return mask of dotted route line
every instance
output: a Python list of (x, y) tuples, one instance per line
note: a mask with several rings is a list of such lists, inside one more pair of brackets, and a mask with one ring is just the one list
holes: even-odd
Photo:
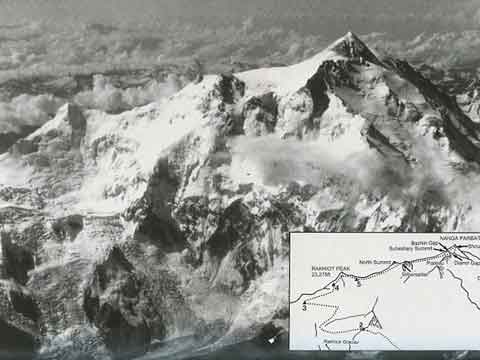
[(382, 275), (397, 268), (397, 267), (401, 265), (400, 263), (397, 263), (381, 271), (368, 275), (364, 277), (361, 277), (350, 274), (343, 273), (342, 277), (347, 277), (357, 279), (365, 280), (369, 280)]
[(445, 257), (445, 254), (441, 253), (438, 254), (434, 256), (418, 259), (417, 259), (410, 261), (410, 263), (414, 263), (425, 262), (436, 259), (440, 257)]
[[(398, 262), (394, 262), (389, 266), (382, 270), (363, 277), (351, 274), (348, 274), (344, 272), (341, 272), (334, 281), (342, 280), (343, 277), (351, 278), (355, 279), (364, 280), (369, 280), (375, 278), (393, 270), (397, 268), (403, 264)], [(413, 263), (411, 264), (422, 262), (426, 262), (437, 259), (443, 257), (442, 262), (446, 258), (445, 254), (441, 253), (433, 256), (412, 260), (408, 262)], [(296, 300), (290, 302), (291, 305), (299, 301), (303, 296), (314, 295), (320, 291), (327, 289), (331, 283), (326, 286), (312, 293), (308, 294), (304, 293), (299, 296)], [(328, 295), (323, 293), (322, 295), (313, 297), (308, 299), (311, 300), (320, 297)]]
[(327, 330), (323, 328), (321, 328), (322, 331), (327, 333), (330, 334), (342, 334), (354, 332), (361, 330), (359, 328), (351, 329), (352, 330), (337, 331), (333, 331)]
[(317, 299), (318, 298), (330, 295), (331, 294), (335, 291), (333, 290), (327, 293), (323, 294), (310, 298), (306, 299), (305, 302), (306, 302)]
[(321, 304), (313, 303), (305, 302), (305, 305), (311, 305), (321, 307), (334, 308), (338, 307), (337, 306), (325, 304)]
[(340, 307), (335, 305), (323, 304), (313, 303), (309, 302), (305, 302), (305, 305), (309, 305), (331, 309), (335, 309), (331, 316), (319, 325), (319, 329), (324, 332), (330, 334), (345, 334), (354, 332), (358, 332), (354, 337), (354, 338), (358, 335), (363, 331), (367, 332), (374, 335), (379, 335), (388, 341), (391, 345), (397, 349), (399, 349), (393, 342), (389, 337), (380, 332), (375, 332), (371, 331), (366, 328), (363, 329), (357, 328), (347, 330), (343, 330), (335, 331), (324, 329), (324, 325), (334, 318), (338, 311)]
[(361, 330), (357, 328), (354, 329), (338, 331), (333, 331), (327, 330), (322, 326), (329, 321), (335, 316), (339, 309), (339, 306), (324, 304), (310, 303), (306, 302), (305, 305), (310, 305), (319, 307), (335, 309), (332, 315), (326, 320), (321, 324), (319, 326), (320, 330), (327, 333), (332, 334), (339, 334), (348, 333), (356, 331), (357, 331)]
[(335, 310), (332, 315), (321, 324), (320, 325), (321, 328), (327, 323), (334, 318), (337, 313), (339, 309), (339, 306), (336, 306)]

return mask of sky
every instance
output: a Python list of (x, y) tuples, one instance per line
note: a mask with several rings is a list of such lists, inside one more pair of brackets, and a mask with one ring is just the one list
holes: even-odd
[(268, 26), (285, 26), (307, 34), (322, 34), (332, 39), (349, 30), (362, 34), (374, 32), (386, 32), (400, 38), (409, 37), (422, 32), (454, 31), (479, 28), (480, 20), (480, 0), (294, 0), (135, 0), (0, 0), (0, 24), (5, 25), (35, 21), (72, 22), (128, 23), (147, 24), (154, 22), (165, 23), (178, 22), (182, 24), (203, 24), (207, 25), (239, 23), (253, 17), (257, 24)]
[(369, 46), (387, 50), (390, 54), (411, 60), (427, 62), (432, 65), (449, 65), (478, 60), (480, 51), (480, 0), (0, 0), (0, 80), (46, 74), (96, 73), (119, 68), (149, 68), (170, 64), (184, 66), (198, 59), (212, 72), (228, 71), (256, 67), (295, 63), (312, 56), (349, 31), (365, 38)]

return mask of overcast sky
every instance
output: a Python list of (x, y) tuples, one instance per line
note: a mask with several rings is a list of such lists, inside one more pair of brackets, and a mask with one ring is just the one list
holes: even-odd
[(478, 28), (480, 23), (480, 0), (134, 0), (0, 0), (0, 21), (2, 25), (35, 20), (49, 20), (57, 22), (82, 21), (80, 22), (147, 23), (153, 21), (164, 23), (174, 21), (199, 24), (232, 23), (239, 23), (250, 17), (254, 17), (258, 26), (287, 26), (306, 33), (321, 34), (334, 38), (348, 30), (363, 34), (373, 32), (384, 32), (401, 37), (408, 37), (420, 32), (460, 30)]

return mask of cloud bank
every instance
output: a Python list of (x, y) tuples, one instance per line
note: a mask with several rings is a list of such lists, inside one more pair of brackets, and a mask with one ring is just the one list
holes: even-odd
[(175, 93), (181, 88), (184, 82), (172, 73), (164, 81), (152, 80), (143, 86), (133, 87), (123, 89), (116, 87), (103, 75), (98, 74), (93, 76), (93, 89), (78, 93), (74, 98), (75, 102), (84, 108), (100, 109), (106, 112), (113, 113), (117, 113), (139, 106), (158, 101)]
[(49, 94), (46, 94), (35, 96), (25, 94), (14, 98), (9, 102), (0, 102), (0, 133), (7, 133), (11, 132), (15, 133), (19, 133), (23, 131), (22, 127), (29, 126), (36, 127), (40, 126), (53, 117), (59, 108), (64, 104), (64, 100)]

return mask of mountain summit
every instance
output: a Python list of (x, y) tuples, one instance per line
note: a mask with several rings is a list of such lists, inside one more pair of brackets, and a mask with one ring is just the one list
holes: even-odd
[(392, 58), (382, 62), (351, 32), (314, 57), (292, 66), (260, 69), (234, 74), (205, 76), (201, 82), (190, 84), (167, 100), (114, 115), (95, 110), (86, 111), (73, 104), (62, 107), (56, 117), (0, 155), (0, 197), (1, 241), (0, 326), (16, 336), (0, 346), (0, 350), (39, 353), (45, 358), (72, 359), (71, 354), (106, 359), (135, 358), (147, 352), (174, 357), (188, 356), (259, 336), (284, 333), (288, 326), (288, 231), (412, 231), (427, 232), (468, 231), (476, 226), (475, 196), (465, 195), (465, 183), (475, 192), (471, 179), (477, 177), (480, 158), (478, 128), (455, 103), (407, 63)]
[(364, 61), (368, 61), (375, 64), (381, 64), (377, 57), (359, 37), (350, 31), (343, 37), (339, 39), (327, 48), (340, 55), (350, 59), (360, 59)]

